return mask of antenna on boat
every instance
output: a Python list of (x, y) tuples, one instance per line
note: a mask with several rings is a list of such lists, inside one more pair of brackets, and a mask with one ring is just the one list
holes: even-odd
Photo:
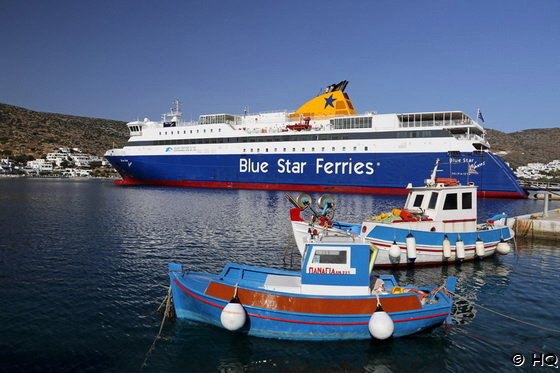
[(436, 176), (438, 171), (440, 171), (438, 168), (440, 162), (439, 158), (437, 158), (435, 164), (433, 171), (432, 171), (430, 179), (429, 179), (427, 184), (431, 185), (435, 185)]

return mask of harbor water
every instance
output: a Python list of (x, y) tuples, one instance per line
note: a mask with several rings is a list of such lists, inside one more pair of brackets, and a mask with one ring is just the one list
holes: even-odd
[[(161, 314), (156, 311), (168, 287), (167, 262), (176, 261), (195, 271), (219, 272), (227, 261), (278, 268), (297, 268), (299, 259), (289, 224), (289, 204), (284, 192), (143, 187), (119, 187), (106, 180), (0, 179), (0, 371), (51, 372), (120, 372), (139, 371), (149, 348), (160, 327)], [(560, 353), (560, 326), (560, 270), (560, 250), (558, 242), (533, 241), (517, 241), (517, 250), (509, 255), (444, 267), (377, 271), (395, 275), (401, 284), (441, 284), (448, 275), (458, 276), (457, 299), (453, 312), (453, 326), (386, 341), (300, 342), (253, 338), (207, 325), (179, 320), (167, 322), (144, 368), (145, 372), (231, 372), (254, 371), (302, 372), (317, 371), (383, 372), (446, 371), (455, 372), (532, 370), (533, 354)], [(337, 206), (336, 219), (357, 222), (367, 216), (403, 206), (404, 196), (335, 195)], [(502, 212), (515, 215), (542, 211), (544, 201), (481, 199), (479, 203), (479, 217), (489, 217)], [(520, 353), (527, 359), (521, 367), (515, 367), (512, 357)], [(500, 312), (509, 318), (487, 311), (478, 305)], [(560, 202), (554, 201), (550, 208), (560, 208)], [(542, 327), (525, 324), (512, 319), (519, 319)]]

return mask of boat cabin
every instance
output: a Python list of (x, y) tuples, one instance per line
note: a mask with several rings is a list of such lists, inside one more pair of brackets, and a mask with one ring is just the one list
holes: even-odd
[(237, 264), (228, 263), (220, 276), (220, 280), (226, 283), (259, 288), (275, 292), (312, 295), (354, 296), (363, 296), (370, 295), (375, 282), (380, 277), (386, 290), (390, 290), (395, 285), (393, 276), (370, 277), (370, 261), (375, 258), (370, 244), (362, 243), (357, 244), (317, 243), (307, 244), (300, 273), (296, 272), (261, 268)]
[(405, 205), (405, 210), (415, 214), (422, 220), (431, 221), (435, 223), (434, 227), (436, 231), (452, 232), (475, 231), (477, 222), (477, 187), (473, 185), (449, 185), (451, 182), (440, 182), (436, 179), (436, 184), (416, 188), (409, 186), (409, 193)]

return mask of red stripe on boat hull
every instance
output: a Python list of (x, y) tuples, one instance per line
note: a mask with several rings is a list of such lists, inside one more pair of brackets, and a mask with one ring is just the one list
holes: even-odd
[[(313, 185), (256, 183), (224, 182), (196, 181), (162, 180), (145, 180), (126, 178), (122, 180), (117, 180), (113, 183), (120, 185), (147, 185), (176, 187), (199, 188), (241, 189), (254, 190), (274, 190), (289, 191), (312, 192), (346, 193), (353, 194), (375, 194), (398, 195), (408, 195), (408, 190), (404, 188), (389, 188), (369, 187), (347, 186), (333, 186)], [(503, 192), (479, 191), (477, 196), (488, 198), (525, 198), (527, 195), (513, 192)]]

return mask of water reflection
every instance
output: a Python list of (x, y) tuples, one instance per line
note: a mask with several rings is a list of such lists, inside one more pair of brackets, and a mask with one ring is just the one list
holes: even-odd
[[(291, 206), (282, 192), (156, 188), (124, 188), (100, 181), (82, 182), (47, 180), (0, 180), (0, 300), (0, 366), (6, 371), (137, 371), (162, 321), (156, 311), (168, 283), (166, 266), (169, 261), (179, 261), (192, 270), (216, 273), (229, 261), (280, 268), (298, 267), (300, 260), (291, 233), (288, 211)], [(457, 301), (453, 313), (454, 324), (450, 329), (438, 328), (416, 335), (384, 342), (360, 341), (317, 343), (271, 340), (248, 337), (201, 324), (178, 321), (167, 323), (145, 371), (407, 371), (422, 369), (433, 371), (462, 371), (511, 370), (510, 358), (513, 352), (560, 351), (559, 335), (502, 318), (476, 306), (483, 305), (517, 318), (547, 326), (557, 325), (560, 302), (557, 288), (560, 281), (560, 250), (557, 243), (518, 240), (518, 249), (511, 255), (441, 267), (377, 271), (394, 274), (401, 283), (422, 285), (441, 284), (450, 275), (459, 276), (457, 292), (467, 299)], [(336, 195), (337, 219), (358, 222), (363, 218), (403, 204), (404, 196)], [(516, 200), (479, 200), (480, 216), (489, 216), (502, 211), (520, 214), (539, 211), (544, 201)]]

